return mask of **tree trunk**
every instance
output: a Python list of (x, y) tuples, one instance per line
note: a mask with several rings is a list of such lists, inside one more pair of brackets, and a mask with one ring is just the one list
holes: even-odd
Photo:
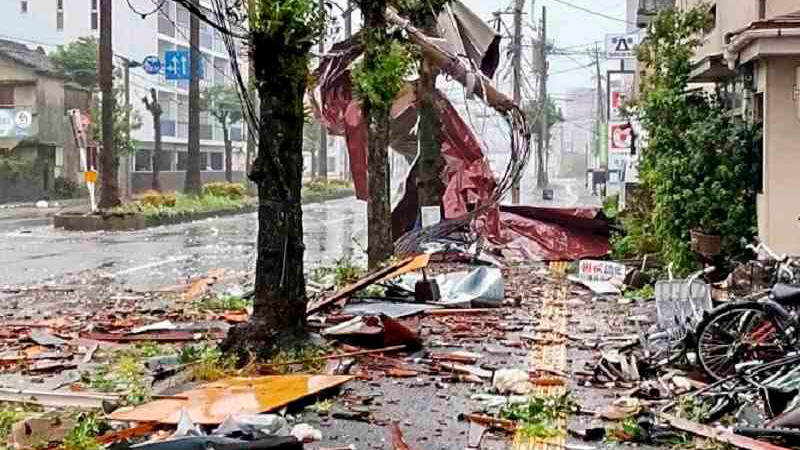
[[(199, 120), (200, 108), (200, 83), (199, 73), (201, 62), (199, 50), (199, 18), (194, 14), (190, 14), (190, 68), (191, 76), (189, 90), (189, 112), (187, 166), (184, 189), (187, 194), (200, 194), (202, 187), (200, 160), (200, 124)], [(199, 0), (194, 0), (194, 4), (199, 7)]]
[[(390, 108), (372, 106), (369, 102), (365, 102), (365, 112), (368, 123), (368, 187), (369, 191), (368, 210), (368, 264), (370, 268), (375, 268), (392, 256), (394, 251), (392, 236), (388, 150), (390, 139)], [(367, 45), (365, 50), (364, 63), (368, 70), (374, 68), (378, 57), (376, 45), (386, 38), (386, 20), (384, 14), (386, 7), (386, 0), (361, 1), (365, 25), (371, 35), (367, 37)]]
[(231, 330), (223, 345), (224, 350), (245, 354), (249, 353), (263, 356), (270, 351), (279, 337), (304, 328), (306, 315), (306, 303), (303, 258), (304, 253), (301, 193), (303, 170), (304, 91), (308, 73), (306, 56), (291, 55), (281, 51), (281, 42), (274, 42), (256, 31), (253, 35), (254, 60), (260, 103), (260, 125), (257, 157), (253, 164), (250, 179), (258, 185), (259, 205), (259, 222), (255, 284), (254, 313), (249, 323)]
[(423, 57), (419, 72), (419, 79), (417, 85), (417, 97), (419, 108), (419, 141), (420, 157), (416, 179), (420, 207), (440, 206), (444, 187), (441, 177), (443, 166), (443, 162), (441, 158), (441, 125), (435, 106), (435, 87), (438, 70)]
[(232, 143), (230, 138), (229, 125), (224, 123), (222, 127), (223, 133), (223, 137), (225, 148), (225, 177), (227, 182), (229, 183), (233, 182), (232, 165)]
[(99, 54), (100, 84), (102, 95), (102, 109), (101, 113), (102, 129), (102, 150), (100, 154), (100, 167), (101, 183), (99, 209), (107, 209), (120, 205), (118, 178), (118, 164), (116, 160), (116, 152), (114, 146), (114, 118), (115, 100), (113, 90), (113, 58), (112, 35), (112, 0), (101, 0), (100, 23), (101, 27)]
[[(162, 149), (161, 117), (160, 110), (159, 112), (153, 114), (155, 142), (153, 155), (152, 158), (152, 179), (151, 188), (156, 191), (160, 192), (162, 189), (160, 183), (160, 168), (159, 164), (161, 159)], [(156, 107), (160, 109), (160, 107), (156, 103)]]

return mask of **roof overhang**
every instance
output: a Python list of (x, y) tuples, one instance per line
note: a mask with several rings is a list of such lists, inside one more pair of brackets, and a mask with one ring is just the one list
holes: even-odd
[(735, 76), (736, 72), (728, 68), (727, 64), (723, 57), (722, 53), (719, 53), (706, 56), (694, 64), (690, 76), (690, 81), (699, 83), (712, 82), (718, 82)]

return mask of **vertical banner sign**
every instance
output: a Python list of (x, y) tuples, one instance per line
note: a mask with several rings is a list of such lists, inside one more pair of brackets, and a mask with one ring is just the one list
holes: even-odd
[(73, 131), (73, 135), (79, 152), (81, 169), (84, 173), (84, 179), (86, 183), (90, 198), (90, 206), (92, 212), (96, 210), (95, 188), (97, 177), (96, 154), (89, 149), (87, 132), (91, 121), (86, 117), (77, 109), (73, 109), (68, 112)]

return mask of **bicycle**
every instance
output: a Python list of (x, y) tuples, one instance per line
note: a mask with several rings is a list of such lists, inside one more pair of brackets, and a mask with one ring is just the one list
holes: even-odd
[(759, 255), (761, 249), (771, 257), (771, 281), (776, 283), (765, 292), (757, 292), (740, 300), (725, 304), (714, 309), (699, 322), (695, 331), (696, 354), (704, 371), (714, 379), (719, 380), (736, 373), (737, 367), (751, 361), (769, 362), (779, 359), (798, 348), (798, 317), (797, 312), (800, 307), (800, 285), (787, 284), (781, 281), (797, 282), (797, 273), (798, 263), (785, 255), (779, 256), (762, 243), (757, 246), (747, 246)]

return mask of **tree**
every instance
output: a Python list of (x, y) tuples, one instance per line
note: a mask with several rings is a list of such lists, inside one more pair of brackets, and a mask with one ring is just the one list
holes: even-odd
[(112, 0), (101, 0), (100, 5), (101, 9), (100, 16), (100, 42), (98, 55), (100, 63), (100, 84), (102, 95), (102, 150), (99, 157), (101, 184), (100, 199), (98, 205), (100, 209), (112, 208), (120, 204), (118, 180), (118, 164), (117, 150), (114, 144), (114, 115), (116, 99), (113, 90), (112, 8)]
[[(189, 120), (188, 129), (187, 164), (184, 192), (197, 195), (201, 193), (202, 187), (200, 156), (200, 124), (199, 120), (200, 108), (200, 84), (201, 57), (199, 49), (199, 18), (194, 14), (190, 14), (190, 68), (191, 76), (189, 86)], [(190, 0), (195, 5), (199, 7), (199, 0)]]
[[(114, 164), (118, 166), (119, 160), (119, 154), (132, 153), (136, 151), (136, 141), (130, 137), (132, 132), (141, 128), (142, 124), (141, 118), (132, 106), (126, 106), (122, 100), (124, 95), (121, 87), (118, 85), (112, 89), (112, 96), (114, 97), (115, 108), (112, 113), (112, 118), (113, 130), (112, 139), (114, 151)], [(94, 142), (103, 142), (103, 128), (101, 119), (102, 115), (102, 102), (97, 100), (92, 104), (90, 133)], [(120, 79), (119, 70), (115, 70), (115, 80)]]
[(364, 33), (365, 51), (363, 60), (354, 66), (352, 73), (355, 91), (362, 102), (362, 108), (368, 124), (368, 263), (370, 268), (375, 268), (395, 252), (392, 238), (391, 207), (389, 193), (389, 174), (388, 151), (390, 139), (390, 112), (392, 104), (403, 86), (413, 63), (412, 57), (400, 40), (389, 35), (385, 15), (387, 0), (359, 0), (365, 26)]
[[(416, 85), (416, 91), (418, 110), (418, 123), (419, 159), (416, 174), (417, 193), (420, 206), (440, 206), (443, 192), (445, 187), (441, 177), (444, 163), (441, 157), (441, 123), (438, 116), (435, 104), (436, 81), (439, 74), (439, 69), (419, 52), (418, 57), (418, 79)], [(437, 36), (436, 21), (438, 15), (449, 0), (405, 0), (395, 3), (400, 15), (409, 19), (416, 26), (431, 36)]]
[(161, 118), (163, 111), (157, 97), (156, 90), (151, 87), (150, 92), (152, 99), (150, 101), (146, 95), (142, 100), (147, 110), (151, 113), (153, 120), (155, 143), (153, 153), (151, 157), (152, 173), (151, 189), (157, 191), (161, 191), (160, 178), (160, 160), (162, 152)]
[(257, 256), (255, 280), (254, 313), (248, 324), (232, 329), (223, 345), (223, 349), (241, 354), (266, 354), (281, 337), (297, 330), (302, 331), (305, 324), (307, 302), (303, 266), (304, 252), (301, 193), (303, 170), (303, 126), (305, 122), (304, 99), (309, 73), (310, 51), (324, 24), (324, 13), (319, 9), (317, 0), (250, 0), (249, 7), (250, 38), (260, 111), (258, 129), (258, 153), (251, 170), (250, 179), (257, 184), (259, 200)]
[(201, 109), (206, 110), (218, 121), (222, 128), (225, 148), (225, 176), (227, 182), (233, 182), (232, 169), (232, 144), (230, 136), (230, 126), (242, 120), (243, 113), (238, 92), (235, 87), (228, 85), (213, 85), (205, 89), (201, 94)]
[[(531, 130), (534, 135), (537, 136), (541, 133), (541, 119), (540, 110), (534, 101), (524, 103), (523, 108)], [(564, 118), (561, 109), (557, 106), (552, 98), (548, 96), (546, 107), (544, 114), (546, 114), (547, 119), (548, 131), (556, 125), (564, 122)], [(552, 138), (552, 133), (548, 133), (548, 137)]]
[(60, 45), (50, 56), (51, 61), (59, 68), (63, 70), (68, 79), (86, 88), (94, 89), (97, 85), (97, 69), (98, 41), (94, 37), (88, 36), (79, 38), (75, 41), (65, 45)]

